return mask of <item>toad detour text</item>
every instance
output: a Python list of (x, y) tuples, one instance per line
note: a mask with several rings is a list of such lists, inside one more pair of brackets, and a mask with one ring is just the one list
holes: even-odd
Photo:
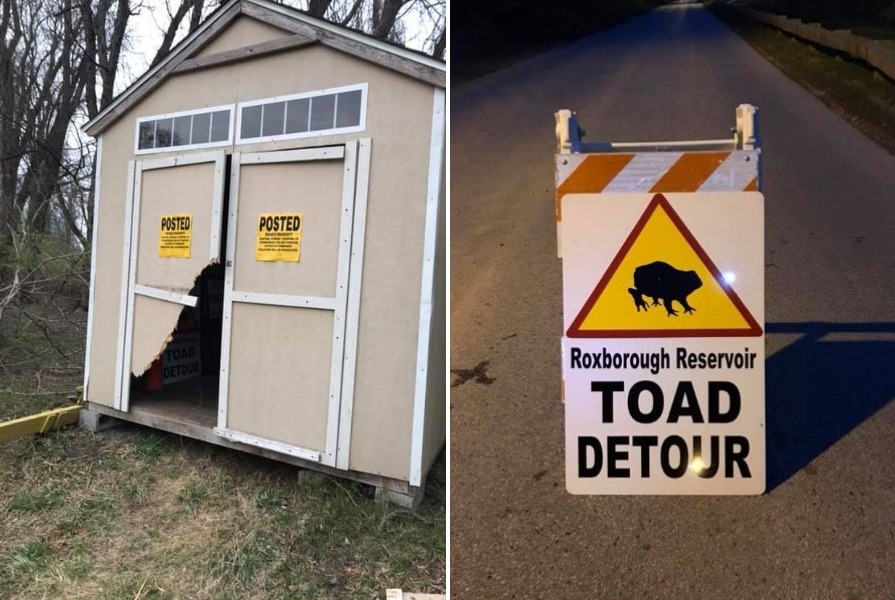
[(568, 491), (577, 494), (761, 494), (765, 488), (764, 299), (763, 197), (757, 191), (677, 194), (568, 194), (562, 200), (564, 336), (562, 340), (563, 387), (566, 417), (566, 478)]

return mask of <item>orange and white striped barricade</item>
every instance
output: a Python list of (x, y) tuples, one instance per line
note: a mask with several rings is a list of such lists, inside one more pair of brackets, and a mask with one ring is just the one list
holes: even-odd
[(765, 488), (764, 312), (764, 201), (761, 192), (761, 154), (756, 107), (741, 104), (736, 111), (737, 125), (732, 139), (689, 142), (620, 143), (584, 143), (575, 112), (557, 112), (556, 211), (559, 253), (563, 260), (563, 392), (566, 415), (566, 489), (575, 494), (761, 494)]
[(758, 109), (752, 105), (742, 104), (736, 108), (736, 126), (734, 135), (728, 139), (693, 141), (674, 141), (620, 143), (612, 142), (584, 142), (576, 113), (567, 109), (556, 113), (556, 131), (558, 142), (555, 179), (556, 216), (558, 236), (558, 255), (562, 257), (562, 237), (559, 224), (562, 220), (561, 199), (567, 194), (596, 193), (676, 193), (730, 191), (761, 191), (761, 153), (758, 135)]

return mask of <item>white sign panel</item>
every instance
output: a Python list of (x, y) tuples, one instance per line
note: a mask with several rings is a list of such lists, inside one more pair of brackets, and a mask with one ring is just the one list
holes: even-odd
[(764, 300), (764, 201), (757, 191), (680, 194), (568, 194), (562, 200), (564, 336), (562, 353), (566, 422), (567, 490), (576, 494), (761, 494), (765, 487)]
[(176, 333), (171, 341), (166, 347), (162, 356), (163, 381), (166, 385), (200, 376), (201, 372), (200, 340), (198, 333)]

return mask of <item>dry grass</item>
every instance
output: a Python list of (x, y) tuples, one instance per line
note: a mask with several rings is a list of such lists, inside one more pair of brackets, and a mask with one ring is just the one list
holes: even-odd
[[(0, 445), (0, 600), (46, 598), (103, 600), (176, 599), (383, 598), (387, 587), (435, 593), (444, 593), (446, 553), (445, 469), (443, 458), (429, 478), (427, 497), (416, 514), (373, 500), (373, 488), (327, 477), (299, 479), (296, 468), (238, 452), (129, 425), (95, 436), (77, 428)], [(61, 316), (53, 308), (27, 304), (26, 309), (7, 310), (0, 325), (0, 421), (23, 416), (66, 403), (83, 376), (83, 310)]]
[(0, 421), (9, 420), (70, 404), (83, 380), (84, 333), (86, 325), (86, 311), (74, 310), (64, 314), (60, 307), (29, 303), (24, 306), (10, 306), (5, 309), (0, 324)]
[(324, 477), (300, 481), (295, 468), (252, 456), (127, 425), (105, 436), (72, 429), (40, 438), (27, 438), (0, 448), (0, 598), (124, 599), (145, 598), (382, 598), (387, 586), (442, 594), (445, 586), (445, 505), (443, 460), (429, 479), (429, 494), (417, 515), (373, 500), (368, 487)]

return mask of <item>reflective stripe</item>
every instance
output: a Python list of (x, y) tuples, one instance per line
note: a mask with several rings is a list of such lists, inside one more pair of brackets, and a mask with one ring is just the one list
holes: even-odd
[(661, 152), (649, 152), (645, 153), (638, 153), (628, 165), (603, 191), (608, 192), (642, 192), (651, 189), (679, 160), (683, 153), (675, 152), (669, 153)]
[(588, 154), (557, 155), (555, 212), (557, 221), (561, 221), (561, 200), (564, 195), (578, 193), (608, 193), (612, 192), (635, 193), (681, 193), (701, 191), (758, 191), (758, 169), (760, 158), (758, 150), (732, 151), (655, 152)]
[(556, 220), (561, 220), (560, 200), (565, 194), (574, 193), (584, 193), (599, 192), (618, 175), (633, 158), (635, 154), (607, 154), (603, 155), (589, 155), (557, 186), (556, 199)]
[(730, 152), (700, 152), (696, 153), (684, 153), (674, 165), (649, 191), (655, 193), (695, 192), (729, 156)]

